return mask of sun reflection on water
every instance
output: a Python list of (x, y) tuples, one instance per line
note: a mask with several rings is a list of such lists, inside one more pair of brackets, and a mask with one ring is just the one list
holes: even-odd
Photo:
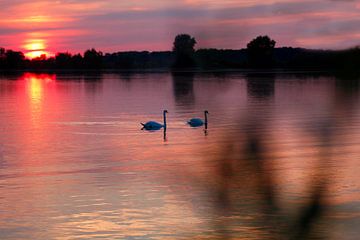
[(35, 121), (39, 119), (43, 103), (44, 97), (44, 92), (46, 88), (46, 85), (50, 84), (54, 81), (56, 80), (56, 75), (44, 74), (39, 74), (27, 73), (23, 75), (23, 79), (25, 83), (27, 89), (31, 114), (31, 118), (34, 122)]

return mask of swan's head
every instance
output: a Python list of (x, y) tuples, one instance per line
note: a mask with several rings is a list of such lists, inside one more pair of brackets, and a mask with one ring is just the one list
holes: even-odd
[(164, 115), (165, 114), (169, 112), (166, 110), (163, 111)]
[(203, 111), (206, 113), (204, 114), (209, 114), (208, 110)]

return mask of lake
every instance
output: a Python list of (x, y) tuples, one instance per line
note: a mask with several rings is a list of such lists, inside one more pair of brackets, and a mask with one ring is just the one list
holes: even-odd
[[(292, 238), (341, 239), (358, 239), (360, 232), (360, 82), (327, 75), (296, 72), (280, 73), (231, 72), (199, 73), (129, 73), (54, 74), (22, 73), (0, 75), (0, 239), (283, 239)], [(168, 110), (166, 131), (142, 131), (140, 123), (152, 120), (162, 122), (164, 109)], [(204, 117), (204, 109), (209, 111), (208, 127), (191, 128), (186, 122), (192, 117)]]

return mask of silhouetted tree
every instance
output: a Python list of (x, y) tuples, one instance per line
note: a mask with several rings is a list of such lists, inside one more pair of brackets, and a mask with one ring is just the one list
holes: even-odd
[(254, 39), (247, 44), (247, 50), (249, 62), (252, 67), (270, 67), (273, 63), (273, 51), (275, 47), (276, 42), (268, 37), (269, 36), (258, 36), (258, 37)]
[(83, 58), (81, 54), (76, 54), (72, 56), (71, 60), (71, 64), (72, 68), (79, 69), (83, 68)]
[(5, 61), (6, 59), (5, 50), (4, 48), (0, 48), (0, 69), (5, 67)]
[(66, 52), (64, 53), (57, 53), (55, 59), (55, 63), (57, 68), (63, 68), (61, 69), (68, 68), (70, 67), (71, 56), (72, 57), (70, 53)]
[(185, 68), (194, 67), (195, 65), (194, 55), (195, 49), (194, 49), (196, 42), (195, 38), (194, 38), (187, 34), (179, 34), (181, 35), (177, 35), (174, 41), (173, 46), (173, 52), (175, 53), (176, 57), (174, 65), (175, 68)]
[(31, 61), (27, 60), (26, 63), (26, 67), (29, 67), (35, 69), (48, 69), (53, 67), (50, 63), (50, 59), (47, 58), (46, 54), (43, 54), (39, 56), (32, 59)]
[(43, 58), (25, 59), (24, 53), (0, 48), (0, 69), (7, 69), (98, 69), (102, 68), (113, 69), (159, 69), (184, 68), (191, 68), (196, 67), (204, 69), (224, 69), (229, 68), (234, 69), (250, 67), (267, 67), (311, 69), (326, 69), (341, 75), (349, 75), (353, 77), (360, 76), (360, 47), (342, 50), (313, 50), (301, 48), (293, 48), (289, 47), (275, 48), (275, 41), (266, 36), (260, 36), (249, 42), (246, 49), (235, 50), (227, 49), (200, 49), (195, 51), (196, 40), (188, 34), (181, 34), (176, 37), (174, 42), (173, 51), (154, 52), (138, 51), (109, 53), (103, 56), (103, 53), (94, 49), (87, 50), (83, 56), (80, 54), (72, 55), (69, 53), (59, 53), (53, 58)]
[(103, 54), (101, 51), (97, 51), (93, 48), (89, 50), (87, 50), (84, 54), (84, 64), (85, 68), (92, 69), (97, 69), (102, 68), (102, 62)]
[(6, 58), (5, 62), (7, 63), (5, 64), (7, 68), (19, 68), (24, 66), (24, 62), (25, 58), (24, 54), (21, 52), (14, 51), (10, 50), (7, 50), (5, 53)]

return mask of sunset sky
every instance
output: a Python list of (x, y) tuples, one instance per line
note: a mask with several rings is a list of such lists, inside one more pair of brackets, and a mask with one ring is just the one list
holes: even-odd
[(277, 46), (294, 46), (310, 48), (327, 48), (336, 49), (354, 46), (360, 44), (360, 0), (220, 0), (134, 0), (130, 1), (116, 0), (16, 0), (0, 0), (1, 17), (0, 22), (0, 46), (11, 49), (25, 51), (29, 57), (45, 53), (54, 53), (59, 51), (82, 52), (86, 49), (93, 47), (104, 52), (111, 52), (127, 50), (170, 50), (173, 39), (176, 34), (185, 32), (194, 35), (198, 42), (197, 47), (231, 48), (236, 49), (245, 47), (247, 42), (256, 36), (262, 34), (268, 34), (278, 42)]

